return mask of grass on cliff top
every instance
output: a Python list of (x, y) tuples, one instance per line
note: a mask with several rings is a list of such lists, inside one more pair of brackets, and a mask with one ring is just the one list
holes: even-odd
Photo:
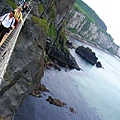
[(103, 23), (104, 25), (104, 23), (99, 17), (93, 9), (91, 8), (85, 3), (81, 0), (76, 0), (75, 5), (74, 3), (74, 8), (75, 6), (77, 10), (78, 9), (80, 11), (90, 19), (95, 23), (99, 24), (98, 21), (102, 21), (100, 22)]
[(14, 9), (17, 7), (15, 3), (15, 0), (6, 0), (7, 3)]
[(86, 4), (82, 1), (80, 0), (76, 0), (76, 1), (73, 8), (75, 8), (73, 9), (79, 12), (82, 12), (89, 20), (98, 26), (101, 31), (105, 34), (110, 37), (111, 41), (113, 41), (111, 35), (107, 33), (104, 29), (101, 28), (97, 21), (98, 21), (98, 18), (104, 25), (104, 23), (95, 12), (94, 10), (93, 10)]
[(89, 12), (85, 11), (78, 3), (76, 3), (74, 4), (74, 8), (76, 11), (80, 11), (81, 12), (91, 20), (92, 22), (97, 23), (94, 18), (94, 16), (93, 18), (90, 14), (89, 16)]
[[(96, 12), (85, 3), (81, 0), (76, 0), (75, 5), (74, 3), (74, 8), (76, 11), (80, 11), (81, 12), (87, 17), (94, 23), (105, 31), (106, 31), (107, 28), (105, 28), (107, 26), (105, 24), (96, 13)], [(104, 29), (103, 27), (104, 26)]]

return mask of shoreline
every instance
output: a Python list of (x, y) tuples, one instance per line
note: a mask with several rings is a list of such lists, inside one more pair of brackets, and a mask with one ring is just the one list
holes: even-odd
[[(67, 35), (66, 35), (69, 40), (70, 37), (78, 41), (86, 44), (92, 47), (94, 47), (106, 53), (119, 60), (120, 60), (120, 58), (117, 56), (108, 52), (109, 51), (104, 50), (99, 46), (98, 46), (86, 41), (78, 36), (74, 36), (76, 35), (67, 30)], [(73, 46), (74, 46), (74, 45), (73, 44)], [(75, 44), (75, 46), (76, 46), (76, 45)], [(77, 45), (77, 47), (78, 47), (78, 46)]]

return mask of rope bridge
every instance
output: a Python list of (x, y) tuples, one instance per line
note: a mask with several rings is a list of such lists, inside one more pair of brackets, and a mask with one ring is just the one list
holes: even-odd
[[(4, 42), (0, 47), (0, 91), (1, 89), (1, 84), (3, 80), (4, 82), (4, 75), (6, 71), (7, 66), (9, 63), (9, 61), (13, 51), (18, 37), (23, 25), (22, 24), (21, 22), (20, 22), (17, 27), (16, 29), (15, 27), (15, 29), (11, 31), (10, 35), (8, 36)], [(29, 14), (31, 10), (25, 15), (25, 17), (23, 19), (24, 23)]]

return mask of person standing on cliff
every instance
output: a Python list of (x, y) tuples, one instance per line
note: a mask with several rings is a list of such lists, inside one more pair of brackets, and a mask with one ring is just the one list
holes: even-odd
[(11, 30), (9, 29), (13, 29), (14, 27), (15, 20), (14, 15), (14, 11), (10, 11), (12, 12), (6, 14), (1, 17), (0, 22), (1, 22), (0, 29), (0, 35), (1, 33), (0, 38), (0, 42), (1, 42), (3, 37), (5, 37), (3, 36)]

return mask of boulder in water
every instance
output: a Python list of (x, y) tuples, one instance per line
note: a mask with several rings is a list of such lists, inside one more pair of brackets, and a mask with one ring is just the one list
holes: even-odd
[(57, 106), (61, 107), (67, 104), (63, 102), (62, 102), (58, 99), (52, 98), (51, 96), (47, 96), (49, 97), (45, 100), (51, 103), (49, 104), (53, 104)]
[(76, 112), (74, 108), (73, 107), (69, 107), (69, 109), (72, 113), (76, 114)]
[(75, 51), (76, 53), (80, 55), (80, 57), (87, 61), (88, 62), (93, 65), (95, 65), (98, 59), (95, 54), (96, 53), (92, 52), (92, 50), (90, 48), (86, 47), (86, 48), (82, 46), (80, 46), (76, 48)]
[(99, 60), (96, 64), (96, 67), (101, 68), (103, 68), (102, 65), (100, 61)]

